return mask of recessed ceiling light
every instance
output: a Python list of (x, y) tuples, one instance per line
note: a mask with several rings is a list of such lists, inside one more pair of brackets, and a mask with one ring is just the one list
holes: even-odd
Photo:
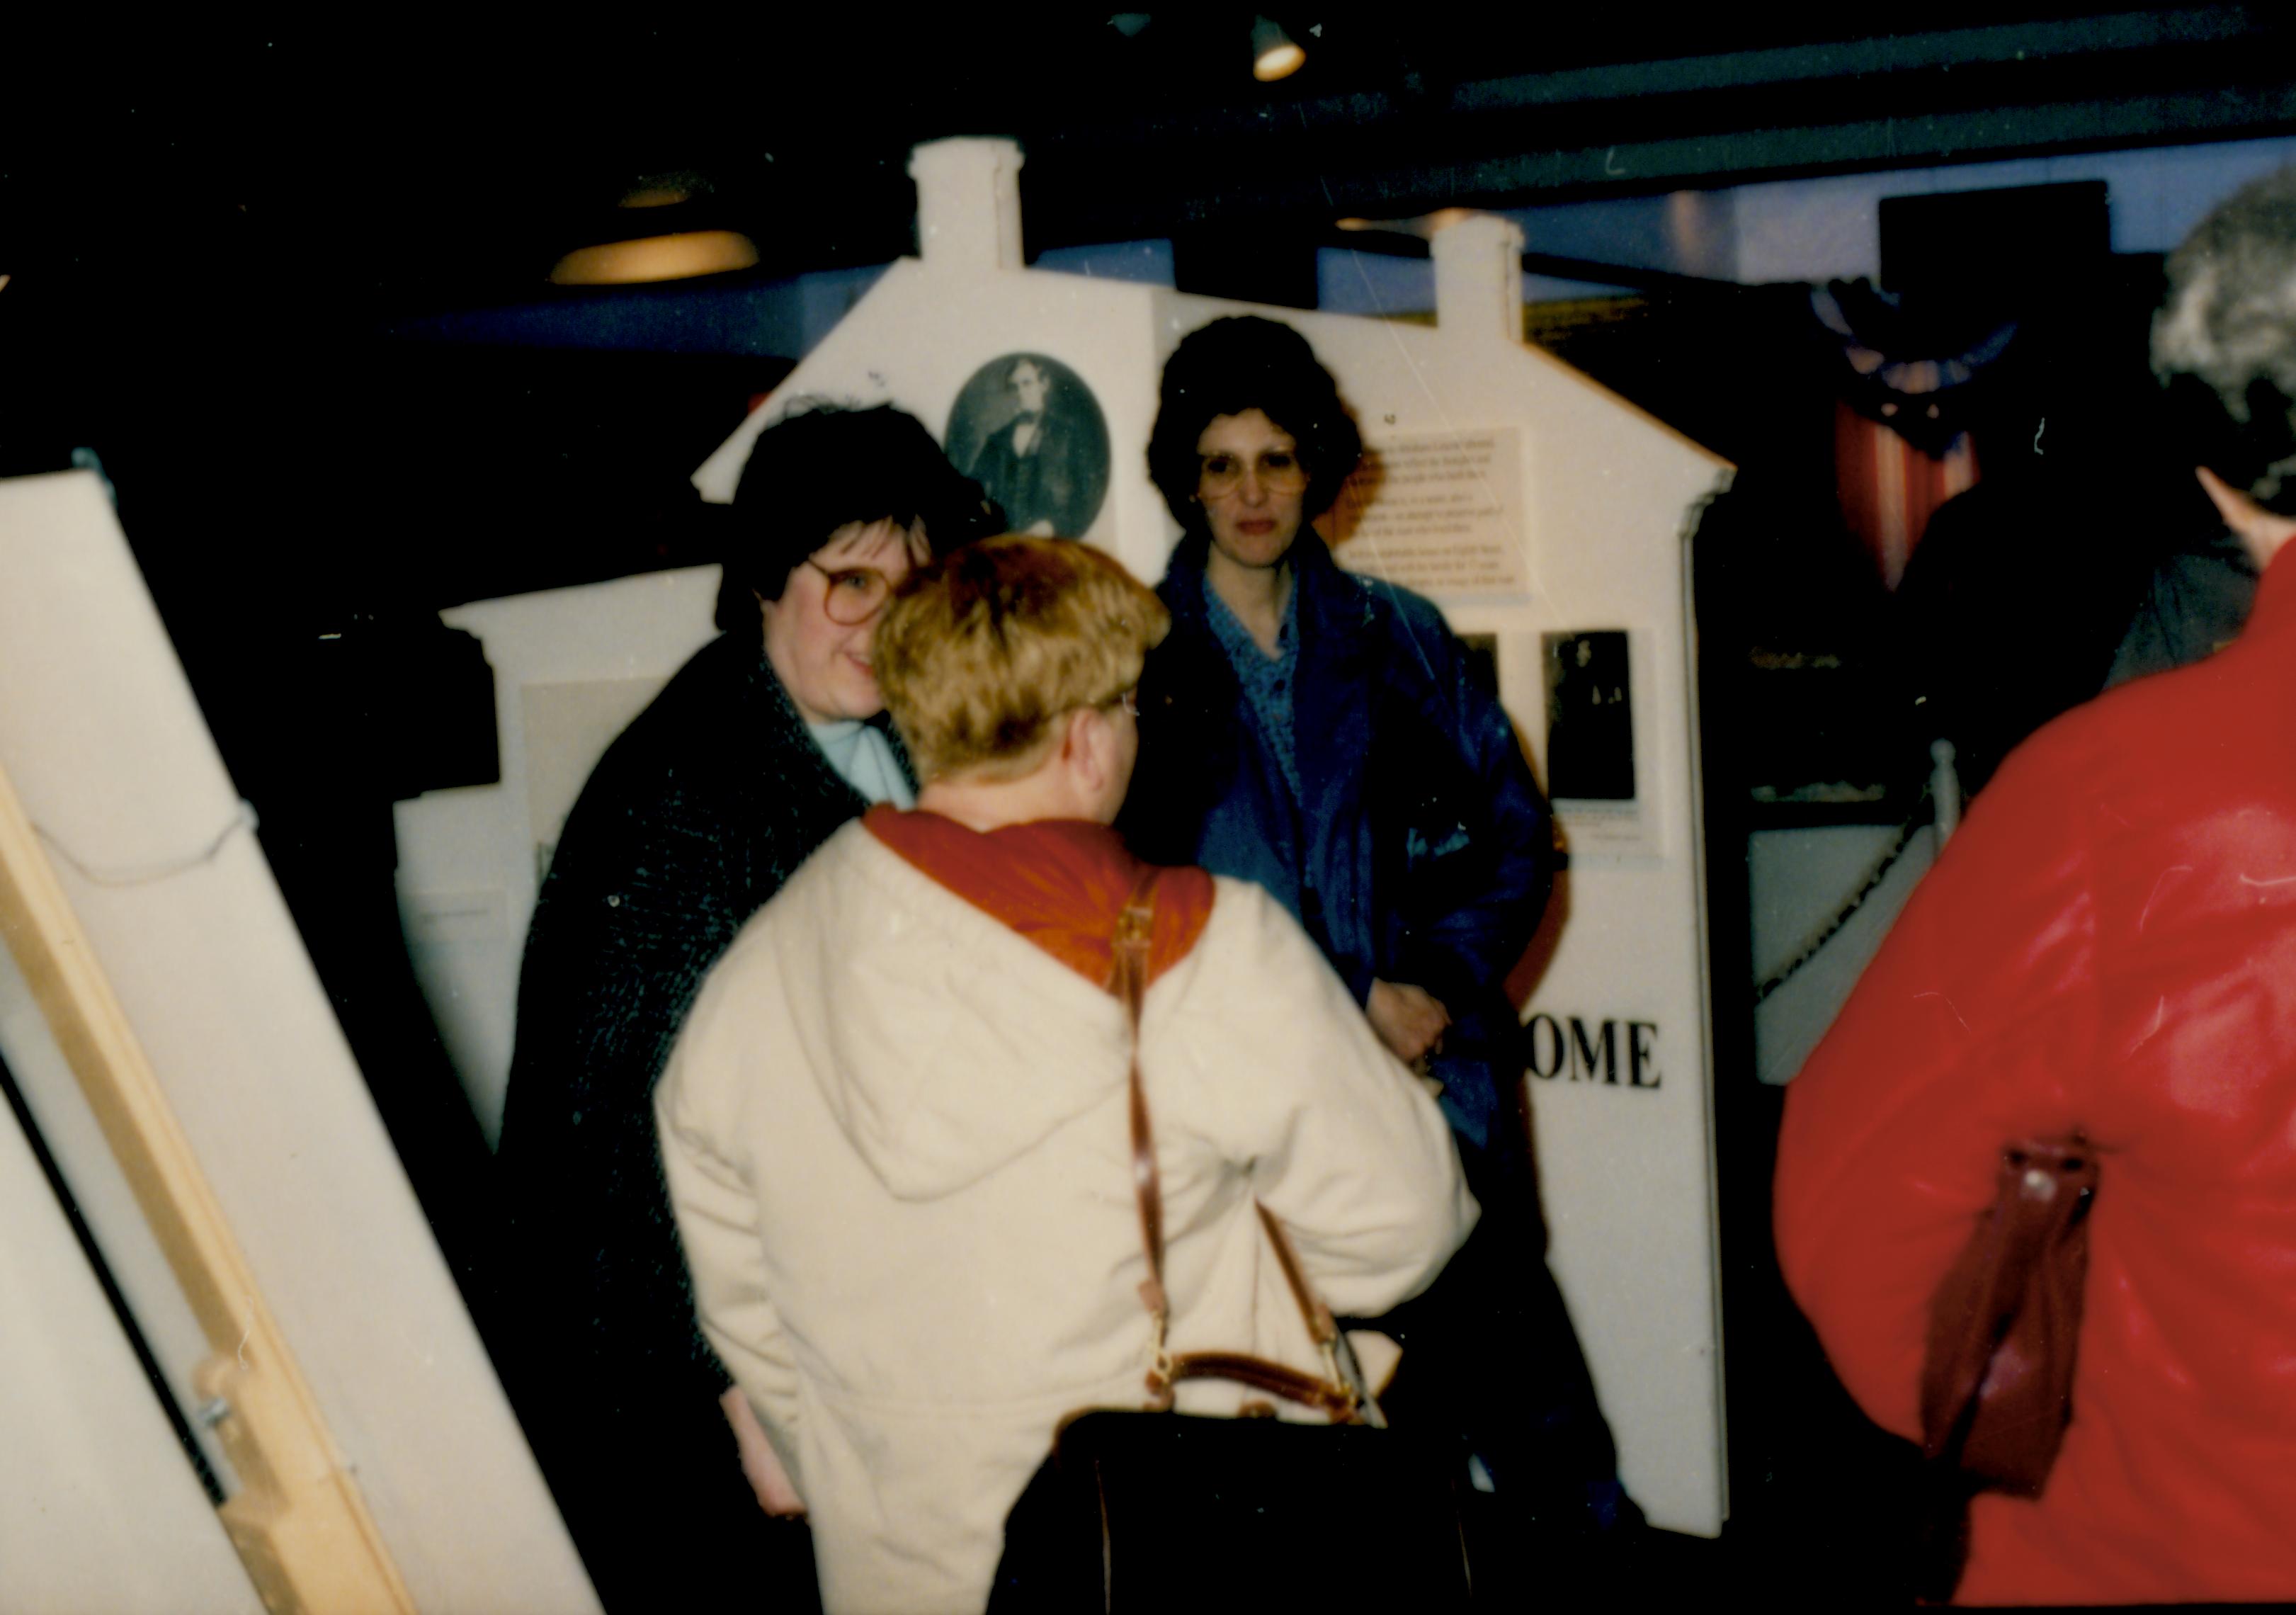
[(1277, 22), (1264, 15), (1257, 15), (1251, 28), (1253, 77), (1262, 82), (1271, 82), (1286, 78), (1304, 65), (1305, 52)]
[(759, 261), (757, 247), (748, 236), (731, 230), (709, 229), (596, 244), (576, 249), (560, 258), (547, 278), (560, 285), (629, 284), (679, 279), (752, 267)]

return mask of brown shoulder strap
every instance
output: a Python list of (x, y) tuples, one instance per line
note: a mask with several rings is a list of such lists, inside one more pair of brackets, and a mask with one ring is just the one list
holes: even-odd
[(1142, 1299), (1156, 1322), (1156, 1356), (1160, 1365), (1164, 1358), (1164, 1336), (1168, 1313), (1163, 1285), (1163, 1242), (1160, 1183), (1154, 1155), (1152, 1131), (1139, 1065), (1139, 1035), (1159, 868), (1144, 868), (1120, 911), (1114, 937), (1114, 988), (1126, 1009), (1130, 1029), (1129, 1119), (1134, 1182), (1148, 1273), (1141, 1289)]
[(1338, 1336), (1337, 1324), (1328, 1308), (1309, 1286), (1281, 1220), (1263, 1204), (1255, 1204), (1289, 1287), (1318, 1348), (1328, 1348)]
[(1153, 1354), (1147, 1382), (1153, 1408), (1169, 1408), (1177, 1379), (1217, 1376), (1241, 1381), (1325, 1412), (1334, 1422), (1359, 1422), (1366, 1398), (1358, 1373), (1350, 1373), (1334, 1318), (1308, 1284), (1280, 1221), (1262, 1205), (1257, 1208), (1296, 1302), (1332, 1373), (1324, 1379), (1240, 1353), (1187, 1353), (1176, 1358), (1168, 1351), (1168, 1299), (1163, 1283), (1164, 1251), (1160, 1179), (1155, 1160), (1152, 1128), (1141, 1073), (1138, 1041), (1160, 869), (1144, 869), (1119, 914), (1114, 938), (1114, 989), (1125, 1006), (1130, 1029), (1129, 1116), (1134, 1180), (1148, 1275), (1139, 1291), (1154, 1324)]

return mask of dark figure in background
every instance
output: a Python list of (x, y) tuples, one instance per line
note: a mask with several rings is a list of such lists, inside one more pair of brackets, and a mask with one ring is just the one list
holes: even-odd
[(568, 820), (538, 901), (525, 954), (499, 1168), (511, 1226), (505, 1290), (518, 1339), (497, 1356), (528, 1432), (600, 1593), (611, 1610), (683, 1610), (725, 1599), (800, 1608), (815, 1595), (804, 1529), (768, 1519), (767, 1506), (795, 1507), (752, 1412), (701, 1336), (659, 1165), (651, 1093), (699, 983), (745, 922), (825, 839), (874, 800), (914, 801), (907, 760), (887, 726), (868, 659), (875, 617), (911, 566), (994, 529), (977, 488), (953, 470), (922, 425), (895, 410), (823, 408), (779, 422), (759, 435), (734, 502), (742, 537), (727, 557), (715, 619), (724, 634), (700, 651), (604, 754)]
[(1908, 733), (1899, 752), (1908, 774), (1927, 774), (1927, 743), (1941, 736), (1953, 742), (1963, 789), (1979, 792), (2009, 751), (2051, 718), (2132, 677), (2200, 660), (2235, 635), (2255, 593), (2256, 569), (2192, 480), (2188, 458), (2163, 453), (2164, 408), (2144, 353), (2159, 286), (2133, 265), (2115, 259), (2076, 278), (2026, 287), (2016, 341), (1972, 389), (1986, 447), (1983, 480), (1936, 510), (1895, 595), (1880, 643), (1893, 644)]
[(1257, 316), (1220, 319), (1185, 338), (1168, 364), (1149, 455), (1151, 475), (1185, 529), (1159, 592), (1174, 616), (1170, 636), (1150, 658), (1142, 687), (1142, 758), (1121, 826), (1141, 857), (1255, 881), (1302, 921), (1392, 1053), (1433, 1078), (1485, 1218), (1432, 1291), (1377, 1324), (1407, 1347), (1394, 1393), (1398, 1415), (1442, 1426), (1478, 1457), (1515, 1521), (1536, 1521), (1548, 1543), (1640, 1519), (1616, 1483), (1613, 1447), (1562, 1302), (1545, 1266), (1533, 1163), (1518, 1106), (1523, 1062), (1519, 1019), (1504, 981), (1531, 940), (1550, 892), (1555, 861), (1550, 816), (1504, 710), (1468, 674), (1464, 652), (1434, 606), (1404, 588), (1341, 570), (1308, 521), (1331, 508), (1362, 447), (1332, 380), (1296, 331)]
[(2227, 527), (2195, 532), (2155, 564), (2136, 611), (2117, 649), (2106, 679), (2107, 687), (2202, 660), (2236, 639), (2254, 604), (2261, 575), (2249, 545)]

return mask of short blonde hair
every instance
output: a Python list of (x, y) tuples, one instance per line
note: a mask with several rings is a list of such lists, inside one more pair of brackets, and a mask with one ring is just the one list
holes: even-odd
[(964, 775), (1009, 779), (1025, 775), (1039, 763), (1053, 740), (1054, 721), (1070, 710), (1108, 703), (1138, 684), (1146, 654), (1168, 633), (1170, 617), (1160, 601), (1111, 557), (1080, 542), (1007, 535), (967, 545), (913, 574), (887, 611), (874, 638), (875, 676), (922, 780)]

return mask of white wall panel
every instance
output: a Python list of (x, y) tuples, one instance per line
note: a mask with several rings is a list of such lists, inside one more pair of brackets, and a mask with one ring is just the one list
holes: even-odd
[(262, 1604), (143, 1373), (12, 1112), (0, 1106), (0, 1608), (31, 1612), (183, 1611), (209, 1615), (258, 1615)]
[[(585, 1611), (595, 1602), (262, 857), (97, 479), (83, 471), (0, 484), (0, 760), (55, 864), (58, 880), (110, 982), (416, 1604), (425, 1610)], [(131, 1250), (112, 1258), (131, 1296), (172, 1282), (169, 1274), (131, 1270)], [(60, 1152), (67, 1178), (102, 1171)]]

